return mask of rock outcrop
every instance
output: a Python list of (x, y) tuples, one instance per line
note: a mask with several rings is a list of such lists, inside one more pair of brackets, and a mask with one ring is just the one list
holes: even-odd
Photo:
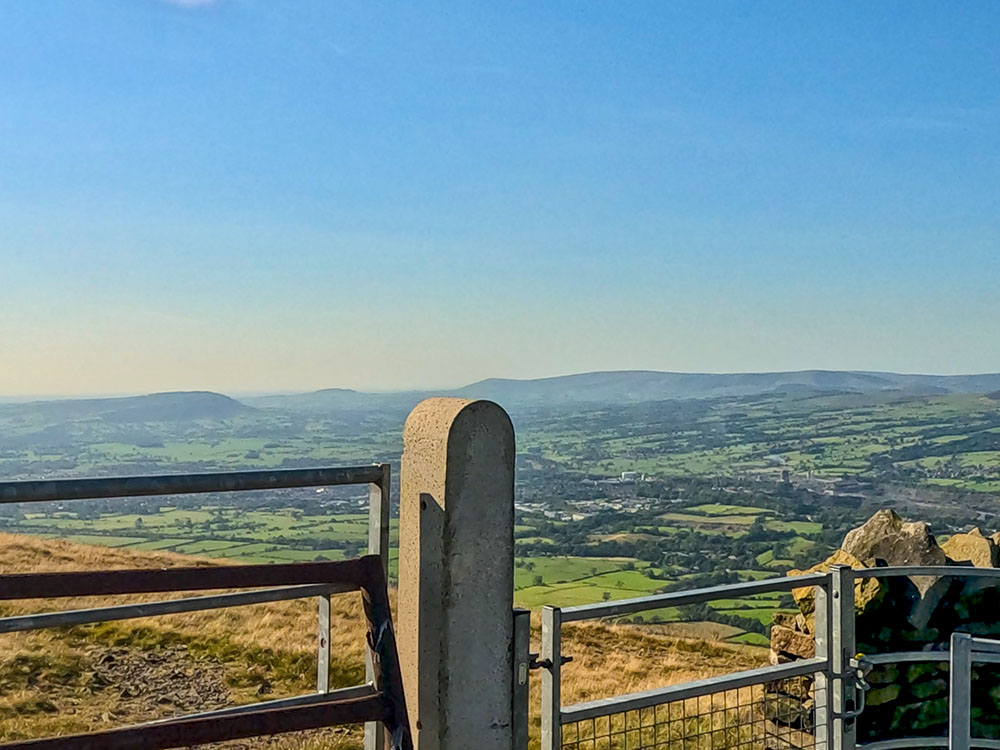
[(941, 545), (941, 549), (950, 560), (956, 563), (966, 563), (976, 567), (998, 567), (998, 547), (995, 539), (999, 534), (989, 537), (984, 537), (982, 533), (977, 527), (969, 532), (952, 536), (945, 543)]
[[(1000, 634), (1000, 588), (995, 579), (927, 576), (857, 579), (855, 583), (856, 638), (858, 651), (865, 655), (899, 651), (946, 650), (951, 633), (957, 630), (983, 635)], [(790, 575), (828, 570), (832, 564), (846, 564), (856, 569), (887, 566), (958, 566), (997, 567), (1000, 562), (1000, 533), (988, 538), (978, 529), (954, 535), (939, 546), (926, 523), (906, 522), (891, 510), (881, 510), (860, 527), (848, 532), (840, 549), (824, 561), (806, 571), (792, 571)], [(946, 732), (948, 684), (947, 663), (922, 662), (879, 666), (867, 678), (873, 688), (868, 692), (866, 709), (858, 724), (858, 743), (917, 735), (932, 736)], [(771, 663), (785, 663), (814, 655), (814, 612), (813, 587), (793, 591), (799, 614), (776, 616), (771, 629)], [(1000, 675), (996, 671), (978, 676), (975, 700), (983, 704), (973, 707), (974, 735), (1000, 740), (1000, 717), (1000, 698)], [(807, 678), (790, 689), (783, 683), (769, 686), (769, 699), (799, 699), (803, 711), (812, 705), (811, 684)]]
[[(913, 565), (941, 566), (946, 564), (947, 558), (944, 552), (938, 545), (927, 524), (922, 522), (905, 522), (894, 511), (886, 509), (879, 511), (863, 525), (849, 532), (844, 539), (840, 549), (861, 561), (867, 567)], [(922, 596), (938, 582), (935, 577), (913, 577), (912, 581)]]

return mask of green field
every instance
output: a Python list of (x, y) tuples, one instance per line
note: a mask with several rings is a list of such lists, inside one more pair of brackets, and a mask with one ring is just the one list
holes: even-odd
[[(27, 514), (17, 526), (17, 530), (76, 542), (142, 550), (159, 550), (206, 557), (224, 558), (237, 562), (277, 562), (343, 559), (349, 549), (354, 555), (360, 553), (367, 544), (367, 518), (364, 514), (338, 515), (308, 515), (294, 509), (242, 511), (231, 507), (208, 507), (185, 509), (163, 506), (158, 513), (130, 514), (105, 514), (95, 518), (80, 518), (69, 512)], [(398, 524), (393, 521), (390, 539), (395, 540), (398, 534)]]
[[(567, 406), (536, 405), (512, 411), (518, 440), (515, 600), (534, 609), (545, 603), (567, 606), (646, 595), (657, 591), (763, 578), (822, 560), (847, 531), (886, 503), (908, 500), (916, 516), (937, 523), (936, 534), (977, 523), (989, 532), (1000, 487), (1000, 398), (981, 395), (922, 396), (890, 393), (786, 394)], [(225, 406), (224, 416), (193, 415), (175, 421), (108, 412), (105, 402), (10, 405), (0, 407), (0, 477), (13, 479), (231, 470), (266, 467), (345, 466), (391, 461), (397, 482), (403, 420), (411, 405), (345, 410), (323, 406), (324, 395), (306, 409), (287, 411), (265, 400), (253, 408)], [(205, 502), (129, 500), (117, 505), (0, 509), (0, 529), (128, 549), (157, 550), (254, 563), (341, 559), (361, 553), (367, 544), (367, 519), (364, 513), (330, 513), (329, 507), (363, 507), (366, 487), (338, 493), (325, 489), (291, 492), (268, 499), (205, 497)], [(709, 612), (666, 610), (642, 615), (645, 621), (705, 617), (729, 627), (739, 617), (746, 642), (759, 642), (760, 627), (782, 603), (774, 597), (716, 604)], [(618, 481), (624, 470), (645, 474), (638, 483)]]
[[(75, 542), (141, 550), (159, 550), (246, 563), (266, 563), (343, 559), (350, 548), (355, 555), (362, 550), (367, 531), (367, 518), (364, 514), (309, 515), (293, 509), (269, 509), (242, 511), (229, 507), (204, 506), (186, 510), (164, 505), (158, 513), (103, 514), (95, 518), (79, 518), (71, 512), (31, 513), (22, 520), (20, 530)], [(543, 605), (570, 606), (649, 595), (682, 578), (631, 557), (557, 556), (517, 557), (514, 570), (515, 604), (536, 610)], [(722, 600), (712, 604), (717, 611), (754, 618), (766, 623), (770, 614), (779, 607), (779, 597), (761, 596), (745, 600)], [(683, 613), (673, 607), (642, 613), (641, 622), (672, 622), (685, 619)], [(699, 508), (699, 512), (716, 512), (729, 519), (738, 506)], [(764, 577), (770, 573), (765, 569), (741, 571), (740, 579)], [(534, 526), (522, 523), (516, 531), (530, 535)], [(750, 642), (757, 642), (756, 633), (744, 633)], [(538, 536), (524, 536), (518, 542), (537, 540)], [(397, 536), (398, 526), (394, 520), (392, 538)], [(393, 554), (393, 568), (398, 555)]]

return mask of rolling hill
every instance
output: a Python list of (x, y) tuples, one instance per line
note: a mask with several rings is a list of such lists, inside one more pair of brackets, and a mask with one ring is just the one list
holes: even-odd
[(40, 427), (92, 420), (111, 425), (139, 425), (149, 423), (207, 420), (222, 421), (254, 412), (258, 409), (316, 413), (361, 414), (381, 412), (385, 415), (404, 415), (424, 397), (443, 396), (492, 399), (509, 409), (545, 405), (600, 403), (638, 403), (656, 401), (766, 395), (806, 396), (827, 393), (869, 394), (894, 392), (909, 395), (935, 395), (1000, 392), (1000, 374), (956, 375), (949, 376), (877, 372), (813, 370), (765, 373), (685, 373), (636, 370), (593, 372), (534, 379), (491, 378), (454, 389), (389, 392), (367, 392), (333, 387), (300, 394), (256, 396), (237, 400), (218, 393), (200, 391), (160, 393), (132, 397), (0, 403), (0, 421), (38, 422)]
[(87, 419), (96, 419), (123, 424), (134, 423), (161, 422), (207, 419), (212, 420), (228, 419), (250, 411), (251, 407), (225, 395), (204, 391), (166, 392), (139, 396), (91, 399), (72, 399), (0, 404), (0, 415), (8, 418), (20, 416), (32, 416), (52, 421), (62, 422)]
[(909, 375), (875, 372), (807, 370), (795, 372), (719, 374), (645, 371), (597, 372), (530, 380), (488, 379), (457, 390), (453, 395), (472, 396), (512, 402), (636, 402), (691, 398), (750, 396), (773, 393), (794, 395), (829, 392), (870, 393), (894, 391), (925, 395), (983, 392), (995, 389), (1000, 383), (1000, 374), (969, 376)]
[(508, 408), (527, 406), (590, 403), (635, 403), (666, 400), (750, 396), (767, 394), (808, 395), (824, 393), (874, 393), (899, 392), (914, 395), (942, 395), (954, 393), (983, 393), (1000, 389), (1000, 374), (946, 376), (855, 371), (806, 370), (793, 372), (720, 374), (647, 371), (614, 371), (585, 373), (536, 379), (488, 379), (459, 388), (439, 391), (415, 391), (377, 394), (341, 389), (327, 389), (309, 393), (248, 399), (247, 403), (260, 407), (302, 410), (408, 409), (423, 398), (433, 395), (491, 399)]

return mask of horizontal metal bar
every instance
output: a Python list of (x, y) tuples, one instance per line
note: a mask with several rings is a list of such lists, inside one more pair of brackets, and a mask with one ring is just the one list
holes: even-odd
[(382, 478), (382, 468), (377, 465), (354, 467), (251, 471), (96, 478), (76, 478), (6, 482), (0, 482), (0, 503), (8, 503), (75, 500), (262, 490), (378, 483)]
[[(950, 652), (947, 648), (943, 650), (925, 651), (893, 652), (878, 654), (864, 654), (864, 660), (874, 665), (908, 663), (918, 662), (943, 663), (950, 661)], [(987, 663), (1000, 664), (1000, 643), (995, 651), (991, 650), (987, 652), (973, 650), (972, 655), (972, 660), (977, 663)]]
[(912, 738), (902, 738), (885, 740), (862, 744), (857, 744), (857, 750), (907, 750), (911, 748), (940, 747), (948, 747), (948, 737), (914, 737)]
[(322, 562), (154, 569), (35, 573), (0, 575), (0, 600), (156, 593), (182, 591), (305, 585), (310, 584), (345, 584), (355, 591), (372, 579), (373, 566), (380, 566), (379, 556), (369, 555), (361, 558), (332, 562)]
[[(912, 748), (939, 747), (948, 747), (948, 737), (913, 737), (879, 741), (865, 744), (857, 744), (857, 750), (908, 750)], [(972, 737), (970, 741), (970, 747), (982, 750), (1000, 750), (1000, 740), (977, 738)]]
[(602, 603), (570, 607), (561, 609), (563, 623), (582, 620), (616, 616), (653, 609), (707, 602), (712, 600), (744, 597), (762, 593), (781, 592), (817, 585), (827, 585), (829, 578), (827, 573), (815, 573), (807, 575), (750, 581), (736, 584), (728, 584), (687, 591), (681, 591)]
[(865, 654), (863, 658), (865, 661), (875, 665), (908, 663), (917, 662), (948, 662), (950, 658), (950, 654), (948, 650), (937, 650), (933, 651), (919, 651), (895, 652), (876, 654)]
[(858, 568), (853, 571), (855, 578), (882, 578), (910, 576), (956, 577), (971, 577), (1000, 578), (1000, 568), (984, 568), (960, 566), (898, 566), (892, 567)]
[(314, 705), (327, 702), (331, 700), (349, 700), (377, 696), (378, 693), (373, 685), (368, 684), (337, 689), (323, 693), (316, 693), (236, 706), (177, 717), (162, 719), (134, 726), (145, 726), (153, 724), (162, 724), (198, 718), (237, 715), (256, 711), (299, 706), (304, 705)]
[(829, 661), (825, 658), (819, 657), (773, 666), (769, 666), (690, 682), (682, 684), (577, 704), (563, 708), (560, 713), (562, 723), (570, 723), (698, 697), (813, 673), (826, 669)]
[(250, 605), (259, 603), (283, 601), (351, 591), (357, 587), (349, 585), (313, 584), (207, 596), (97, 608), (50, 612), (0, 618), (0, 634), (123, 620)]
[(982, 661), (981, 657), (987, 654), (992, 655), (1000, 655), (1000, 641), (988, 638), (978, 637), (973, 636), (972, 639), (973, 659), (977, 661)]
[(223, 716), (206, 716), (74, 735), (13, 742), (0, 745), (1, 750), (136, 750), (165, 750), (169, 748), (188, 747), (211, 743), (370, 721), (385, 721), (388, 717), (388, 705), (381, 694), (347, 700), (329, 700), (317, 704), (273, 709), (261, 709)]

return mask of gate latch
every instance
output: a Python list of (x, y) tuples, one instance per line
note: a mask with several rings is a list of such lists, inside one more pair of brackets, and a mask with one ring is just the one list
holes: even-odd
[[(835, 718), (839, 718), (845, 721), (852, 721), (856, 719), (864, 712), (866, 692), (871, 687), (866, 678), (874, 665), (860, 653), (849, 660), (849, 667), (843, 678), (844, 698), (844, 705), (851, 707), (847, 710), (834, 714)], [(848, 690), (852, 690), (853, 698), (849, 700), (846, 695)]]
[[(538, 660), (539, 653), (530, 653), (529, 669), (533, 670), (540, 669), (552, 669), (552, 661), (549, 659)], [(564, 665), (573, 661), (575, 657), (569, 656), (561, 656), (560, 664)]]

